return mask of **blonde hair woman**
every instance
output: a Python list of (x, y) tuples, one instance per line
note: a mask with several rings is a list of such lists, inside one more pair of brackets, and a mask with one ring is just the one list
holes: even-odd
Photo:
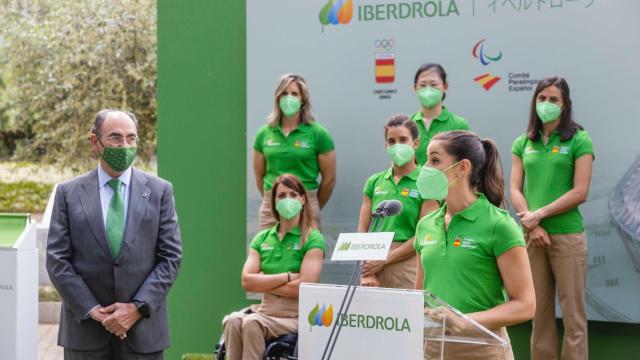
[(276, 221), (271, 211), (270, 197), (274, 180), (285, 172), (297, 176), (307, 189), (310, 203), (314, 211), (316, 224), (320, 226), (320, 210), (328, 201), (335, 185), (336, 167), (336, 160), (333, 140), (328, 131), (316, 121), (311, 112), (311, 106), (307, 82), (299, 75), (293, 74), (285, 74), (280, 79), (274, 95), (274, 108), (268, 119), (268, 123), (261, 127), (256, 134), (253, 147), (253, 165), (257, 189), (263, 195), (259, 215), (260, 230), (274, 225)]

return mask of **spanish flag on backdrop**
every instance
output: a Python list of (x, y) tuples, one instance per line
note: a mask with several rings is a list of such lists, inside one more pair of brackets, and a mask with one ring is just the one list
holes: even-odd
[(502, 79), (498, 76), (494, 76), (492, 75), (487, 73), (474, 78), (474, 81), (481, 85), (487, 91), (491, 89), (497, 82), (501, 80)]
[(395, 53), (375, 53), (375, 75), (376, 83), (393, 83), (395, 79)]

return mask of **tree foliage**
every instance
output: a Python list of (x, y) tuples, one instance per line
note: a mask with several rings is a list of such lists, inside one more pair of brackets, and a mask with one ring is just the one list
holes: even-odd
[(140, 155), (145, 161), (155, 154), (156, 132), (156, 0), (21, 0), (0, 0), (0, 79), (0, 138), (3, 142), (0, 156), (6, 155), (18, 160), (52, 162), (83, 169), (93, 162), (87, 138), (96, 112), (104, 108), (122, 108), (134, 112), (139, 120)]

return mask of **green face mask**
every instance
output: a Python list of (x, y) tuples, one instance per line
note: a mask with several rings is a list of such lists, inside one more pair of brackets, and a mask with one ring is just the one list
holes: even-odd
[(442, 201), (448, 196), (448, 187), (456, 181), (450, 184), (445, 174), (447, 171), (459, 163), (458, 161), (442, 171), (436, 168), (428, 166), (423, 166), (417, 179), (416, 184), (422, 198), (428, 200), (433, 200)]
[(441, 102), (444, 95), (443, 91), (439, 89), (428, 86), (430, 87), (425, 87), (417, 90), (417, 94), (421, 105), (427, 108), (432, 108)]
[(302, 209), (302, 203), (298, 199), (290, 198), (284, 198), (286, 199), (279, 200), (276, 205), (276, 209), (279, 215), (288, 220), (293, 218), (299, 214)]
[(100, 155), (105, 162), (114, 170), (120, 172), (124, 171), (131, 166), (135, 158), (137, 151), (137, 147), (105, 147), (98, 138), (103, 147), (103, 151)]
[(411, 160), (412, 160), (415, 154), (415, 150), (412, 145), (406, 144), (396, 144), (391, 146), (387, 147), (387, 152), (394, 164), (398, 166), (402, 166), (406, 164)]
[(558, 119), (561, 113), (562, 109), (559, 105), (546, 101), (542, 102), (536, 102), (536, 113), (543, 123), (548, 123), (554, 121)]
[(301, 107), (301, 103), (300, 99), (294, 96), (290, 95), (285, 95), (280, 97), (279, 106), (281, 110), (285, 116), (290, 117), (298, 113)]

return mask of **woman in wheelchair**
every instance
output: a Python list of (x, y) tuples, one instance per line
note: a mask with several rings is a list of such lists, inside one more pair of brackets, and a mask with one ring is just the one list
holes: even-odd
[(298, 330), (298, 306), (299, 286), (301, 282), (319, 282), (326, 247), (323, 235), (316, 228), (312, 211), (304, 185), (294, 175), (284, 174), (277, 178), (273, 186), (271, 205), (271, 210), (278, 223), (272, 227), (261, 231), (255, 236), (251, 243), (248, 256), (242, 271), (242, 287), (248, 292), (260, 292), (264, 294), (262, 303), (251, 306), (251, 313), (235, 312), (225, 316), (222, 323), (228, 360), (242, 360), (261, 359), (265, 350), (265, 340)]

